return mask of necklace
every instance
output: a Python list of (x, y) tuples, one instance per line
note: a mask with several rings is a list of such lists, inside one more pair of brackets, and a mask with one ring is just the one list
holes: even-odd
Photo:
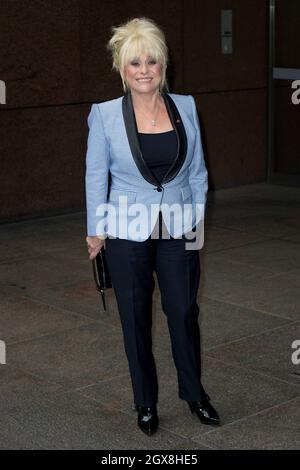
[[(160, 106), (156, 114), (155, 119), (151, 119), (151, 126), (153, 127), (157, 125), (157, 119), (160, 112)], [(147, 119), (149, 119), (143, 111), (141, 111)]]

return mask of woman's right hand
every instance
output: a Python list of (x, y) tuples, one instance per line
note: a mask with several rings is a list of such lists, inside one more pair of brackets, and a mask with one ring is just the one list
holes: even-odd
[(86, 239), (87, 246), (89, 254), (89, 259), (92, 260), (95, 258), (102, 248), (103, 246), (105, 250), (106, 249), (105, 242), (105, 238), (104, 240), (100, 239), (96, 236), (87, 236)]

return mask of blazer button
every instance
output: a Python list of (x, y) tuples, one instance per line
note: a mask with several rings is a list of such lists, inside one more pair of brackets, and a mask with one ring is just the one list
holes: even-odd
[(156, 189), (159, 193), (160, 191), (161, 193), (162, 189), (161, 187), (157, 187)]

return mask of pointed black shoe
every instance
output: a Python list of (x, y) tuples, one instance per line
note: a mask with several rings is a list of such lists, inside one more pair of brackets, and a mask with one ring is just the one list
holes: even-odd
[(209, 403), (210, 398), (206, 393), (206, 395), (201, 401), (197, 401), (193, 402), (188, 401), (188, 404), (192, 413), (194, 413), (195, 412), (198, 417), (203, 424), (215, 425), (219, 425), (220, 423), (220, 419), (217, 412), (216, 411), (213, 406)]
[(138, 425), (141, 430), (149, 436), (155, 433), (157, 429), (159, 420), (158, 417), (157, 411), (155, 406), (145, 407), (147, 406), (136, 406), (136, 409), (138, 413)]

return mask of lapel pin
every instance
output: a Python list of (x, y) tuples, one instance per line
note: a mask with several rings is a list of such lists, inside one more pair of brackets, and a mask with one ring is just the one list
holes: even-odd
[(178, 123), (180, 123), (180, 120), (178, 119), (175, 121)]

